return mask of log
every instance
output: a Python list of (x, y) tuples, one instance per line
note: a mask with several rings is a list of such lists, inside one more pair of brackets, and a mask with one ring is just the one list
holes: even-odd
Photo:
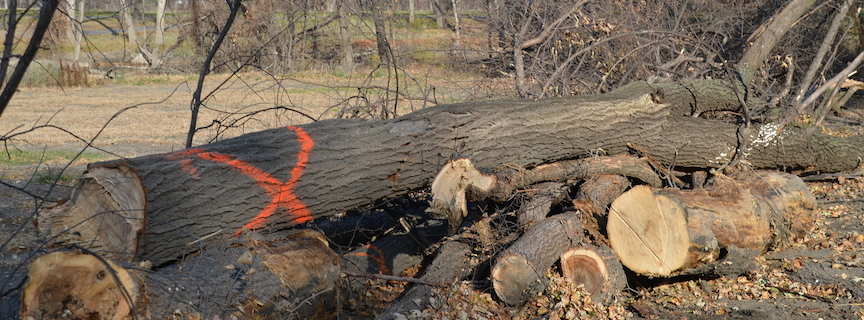
[(528, 229), (523, 236), (506, 249), (497, 257), (490, 276), (495, 293), (501, 300), (510, 305), (516, 305), (545, 289), (545, 273), (562, 254), (569, 249), (580, 245), (584, 233), (580, 214), (564, 213), (546, 219)]
[(716, 175), (710, 185), (698, 190), (676, 190), (636, 186), (614, 201), (610, 210), (607, 229), (610, 244), (625, 266), (639, 274), (657, 276), (668, 276), (710, 264), (729, 254), (755, 255), (772, 248), (778, 249), (804, 234), (815, 224), (817, 202), (800, 178), (786, 173), (761, 171), (733, 179), (722, 175)]
[(562, 275), (566, 281), (579, 285), (583, 285), (585, 290), (591, 295), (591, 301), (606, 304), (613, 301), (627, 286), (627, 279), (622, 265), (612, 249), (605, 245), (594, 244), (571, 248), (561, 255), (560, 260)]
[[(589, 157), (603, 149), (607, 154), (626, 154), (630, 145), (637, 145), (663, 166), (718, 167), (729, 162), (738, 144), (738, 125), (691, 117), (695, 110), (738, 109), (736, 95), (725, 79), (674, 84), (633, 83), (609, 93), (534, 101), (526, 100), (475, 102), (432, 107), (385, 121), (336, 119), (257, 132), (182, 151), (92, 164), (87, 167), (91, 176), (102, 170), (134, 172), (139, 183), (122, 184), (122, 188), (138, 188), (145, 196), (144, 206), (121, 204), (126, 210), (141, 211), (146, 225), (133, 251), (126, 244), (99, 237), (79, 237), (62, 241), (89, 247), (97, 242), (103, 250), (131, 254), (159, 265), (200, 249), (185, 244), (220, 230), (235, 234), (244, 229), (266, 231), (295, 226), (319, 217), (331, 216), (359, 206), (427, 187), (442, 165), (456, 152), (469, 155), (478, 167), (497, 168), (509, 163), (525, 169), (551, 162)], [(822, 171), (853, 170), (864, 155), (864, 136), (834, 137), (803, 127), (768, 124), (754, 124), (747, 134), (751, 143), (744, 159), (757, 168), (809, 168)], [(82, 208), (71, 218), (44, 216), (41, 221), (64, 220), (56, 225), (74, 226), (104, 211)], [(80, 199), (68, 201), (53, 212), (73, 212)], [(116, 234), (133, 237), (122, 230)]]
[(115, 261), (133, 261), (139, 245), (139, 236), (144, 233), (144, 217), (145, 195), (137, 175), (126, 167), (116, 170), (95, 170), (81, 176), (68, 201), (76, 205), (67, 206), (62, 199), (57, 205), (43, 209), (37, 217), (36, 224), (42, 234), (55, 236), (54, 241), (58, 243), (81, 243), (87, 239), (97, 239), (85, 247)]
[(607, 212), (607, 207), (630, 187), (630, 182), (625, 176), (617, 175), (601, 174), (603, 175), (594, 175), (581, 184), (573, 202), (575, 207), (586, 214), (605, 217)]
[(251, 241), (247, 244), (225, 243), (170, 267), (149, 271), (136, 266), (123, 267), (93, 255), (71, 252), (55, 252), (40, 257), (31, 264), (28, 282), (25, 287), (20, 315), (22, 319), (40, 319), (63, 318), (65, 313), (79, 319), (131, 319), (133, 309), (138, 319), (192, 318), (205, 319), (232, 317), (259, 319), (287, 319), (332, 318), (340, 300), (338, 293), (341, 282), (341, 260), (327, 245), (326, 239), (317, 232), (305, 230), (297, 232), (277, 241)]
[(544, 182), (531, 187), (537, 191), (531, 193), (526, 202), (521, 205), (516, 212), (517, 219), (521, 228), (526, 229), (545, 219), (554, 205), (563, 200), (569, 188), (565, 184), (557, 182)]

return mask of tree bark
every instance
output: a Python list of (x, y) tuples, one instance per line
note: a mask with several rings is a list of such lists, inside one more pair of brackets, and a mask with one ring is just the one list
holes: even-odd
[(122, 18), (126, 28), (128, 43), (137, 52), (139, 46), (143, 44), (138, 41), (137, 31), (134, 20), (130, 11), (131, 7), (127, 0), (120, 0)]
[(731, 252), (729, 248), (747, 249), (746, 254), (757, 254), (771, 248), (779, 249), (800, 237), (815, 224), (817, 202), (800, 178), (785, 173), (767, 172), (755, 172), (735, 180), (721, 175), (714, 178), (712, 184), (703, 189), (689, 190), (658, 189), (645, 186), (636, 186), (616, 199), (610, 208), (607, 229), (610, 244), (626, 267), (639, 274), (667, 276), (710, 264)]
[(580, 186), (573, 203), (576, 208), (589, 215), (605, 217), (607, 214), (607, 206), (610, 204), (630, 187), (630, 182), (625, 176), (610, 174), (600, 174), (589, 178), (584, 182)]
[(339, 1), (337, 10), (339, 27), (340, 45), (342, 53), (342, 67), (346, 73), (352, 73), (354, 70), (354, 56), (348, 26), (348, 19), (344, 1)]
[(157, 0), (156, 22), (154, 42), (160, 47), (164, 45), (164, 16), (166, 4), (166, 0)]
[[(737, 125), (679, 115), (683, 109), (691, 109), (689, 102), (724, 100), (723, 96), (709, 95), (712, 99), (679, 98), (684, 105), (659, 103), (658, 91), (647, 84), (627, 86), (606, 94), (532, 101), (521, 100), (476, 102), (433, 107), (385, 121), (339, 119), (320, 121), (299, 127), (279, 128), (254, 133), (183, 151), (91, 164), (88, 170), (129, 170), (138, 176), (146, 198), (146, 206), (133, 209), (143, 211), (147, 226), (134, 253), (159, 264), (196, 250), (185, 243), (223, 228), (233, 233), (245, 228), (272, 230), (288, 227), (426, 187), (452, 153), (467, 154), (478, 167), (497, 168), (507, 164), (528, 167), (561, 160), (588, 157), (601, 150), (609, 154), (626, 154), (633, 145), (641, 147), (659, 164), (701, 168), (719, 167), (730, 161), (737, 147)], [(846, 137), (828, 136), (807, 128), (793, 127), (781, 128), (769, 124), (753, 126), (750, 151), (745, 159), (755, 168), (805, 168), (817, 171), (853, 170), (864, 155), (864, 136)], [(95, 239), (87, 238), (77, 242), (88, 246)], [(79, 221), (65, 221), (65, 226), (75, 226)], [(75, 201), (69, 201), (64, 206), (75, 206)], [(722, 88), (726, 81), (717, 81)]]
[(526, 229), (538, 223), (546, 218), (553, 206), (564, 199), (567, 194), (568, 187), (564, 184), (559, 182), (544, 182), (532, 186), (535, 191), (531, 192), (526, 202), (519, 206), (516, 212), (517, 220), (521, 228)]
[(392, 64), (394, 63), (389, 42), (388, 42), (382, 14), (384, 1), (375, 1), (373, 4), (373, 19), (375, 31), (378, 55), (382, 64)]

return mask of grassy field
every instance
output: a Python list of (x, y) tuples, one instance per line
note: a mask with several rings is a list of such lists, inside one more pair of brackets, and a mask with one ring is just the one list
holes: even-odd
[[(15, 96), (0, 121), (0, 132), (10, 138), (6, 142), (11, 153), (0, 164), (0, 169), (37, 164), (47, 159), (35, 156), (45, 150), (58, 153), (47, 158), (59, 162), (89, 145), (87, 151), (99, 156), (86, 156), (76, 163), (178, 150), (184, 147), (190, 117), (189, 104), (198, 79), (195, 62), (200, 60), (191, 41), (182, 42), (173, 52), (167, 67), (156, 70), (126, 65), (133, 54), (123, 37), (109, 34), (87, 35), (83, 53), (92, 62), (84, 67), (88, 83), (69, 83), (67, 74), (72, 45), (58, 36), (30, 68), (19, 91)], [(390, 23), (391, 45), (399, 62), (398, 70), (379, 65), (370, 56), (374, 55), (375, 42), (370, 30), (361, 28), (352, 29), (352, 44), (358, 57), (355, 70), (343, 70), (338, 63), (299, 58), (304, 64), (289, 72), (276, 74), (249, 67), (235, 75), (219, 73), (209, 75), (204, 83), (204, 101), (198, 121), (198, 127), (219, 123), (226, 126), (203, 129), (196, 134), (195, 145), (265, 129), (331, 118), (350, 108), (387, 108), (398, 115), (440, 104), (513, 96), (512, 79), (506, 77), (490, 78), (472, 69), (454, 65), (454, 56), (464, 60), (464, 53), (454, 53), (453, 31), (431, 28), (434, 24), (430, 18), (418, 18), (413, 25), (399, 18)], [(118, 19), (105, 18), (85, 21), (83, 29), (93, 31), (120, 27)], [(469, 21), (460, 45), (468, 49), (482, 42), (482, 36)], [(166, 47), (180, 40), (181, 28), (171, 28), (166, 31)], [(322, 38), (335, 37), (337, 25), (333, 23), (321, 29)], [(117, 17), (115, 12), (87, 12), (88, 17)], [(94, 63), (101, 56), (120, 57), (112, 63)], [(351, 25), (369, 25), (372, 23), (352, 16)], [(326, 15), (310, 17), (308, 23), (324, 21)], [(145, 18), (143, 26), (153, 25), (153, 21)], [(110, 79), (103, 77), (108, 69), (112, 70)], [(176, 18), (168, 17), (168, 24), (177, 23)], [(26, 25), (30, 18), (24, 18), (21, 25)]]

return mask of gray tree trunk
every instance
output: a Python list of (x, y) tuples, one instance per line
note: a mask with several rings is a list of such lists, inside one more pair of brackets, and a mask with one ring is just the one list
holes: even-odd
[(339, 29), (340, 41), (342, 52), (342, 67), (346, 73), (351, 73), (354, 69), (354, 55), (349, 30), (348, 31), (349, 24), (345, 4), (340, 1), (338, 5), (338, 9), (337, 13), (339, 17)]
[(137, 33), (136, 25), (130, 11), (131, 9), (130, 4), (125, 0), (119, 0), (121, 7), (121, 12), (127, 35), (129, 46), (133, 48), (133, 50), (137, 51), (140, 44), (138, 40)]
[(157, 0), (156, 24), (156, 28), (154, 38), (155, 36), (154, 42), (155, 40), (156, 45), (160, 46), (164, 45), (164, 31), (165, 25), (164, 20), (164, 16), (166, 4), (166, 0)]
[[(705, 95), (706, 99), (682, 100), (677, 104), (661, 104), (658, 87), (668, 91), (666, 103), (675, 102), (675, 88), (690, 86), (689, 93), (729, 92), (727, 81), (717, 80), (690, 84), (634, 84), (606, 94), (533, 101), (527, 100), (475, 102), (433, 107), (385, 121), (337, 119), (321, 121), (298, 127), (281, 128), (258, 132), (179, 152), (91, 164), (89, 170), (131, 170), (140, 180), (147, 204), (141, 210), (147, 223), (136, 254), (159, 264), (198, 249), (186, 243), (215, 232), (233, 234), (248, 228), (264, 231), (294, 226), (315, 218), (335, 215), (346, 210), (427, 187), (442, 165), (455, 153), (471, 157), (478, 167), (498, 167), (506, 164), (528, 166), (568, 159), (588, 157), (602, 149), (609, 154), (626, 154), (631, 144), (643, 148), (660, 164), (684, 167), (716, 168), (730, 162), (738, 142), (736, 124), (688, 117), (691, 102), (713, 100), (731, 100), (729, 96)], [(820, 171), (853, 170), (864, 155), (864, 136), (846, 138), (824, 135), (808, 128), (788, 127), (782, 130), (771, 124), (754, 126), (746, 159), (755, 168), (809, 168)], [(84, 218), (100, 212), (84, 212)], [(63, 205), (74, 207), (77, 199)], [(93, 238), (79, 240), (91, 244)], [(70, 221), (60, 225), (75, 225)]]

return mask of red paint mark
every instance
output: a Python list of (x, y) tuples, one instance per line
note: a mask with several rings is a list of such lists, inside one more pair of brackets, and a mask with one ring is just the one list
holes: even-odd
[[(377, 247), (370, 244), (368, 244), (361, 247), (361, 248), (365, 248), (369, 249), (365, 252), (350, 253), (347, 255), (352, 255), (364, 257), (368, 257), (378, 264), (379, 274), (389, 275), (390, 273), (387, 267), (383, 252)], [(374, 251), (375, 254), (369, 254), (370, 251)]]
[[(298, 224), (307, 222), (313, 219), (310, 211), (294, 193), (293, 189), (303, 172), (308, 161), (309, 154), (314, 146), (314, 142), (308, 134), (301, 128), (293, 126), (286, 127), (295, 132), (300, 149), (297, 156), (297, 162), (290, 173), (291, 177), (287, 182), (283, 183), (268, 173), (246, 162), (229, 155), (213, 152), (209, 152), (204, 149), (188, 149), (169, 155), (168, 159), (174, 159), (191, 156), (203, 160), (209, 160), (214, 162), (226, 164), (255, 180), (256, 184), (272, 197), (272, 201), (255, 217), (236, 232), (235, 236), (239, 235), (244, 228), (252, 230), (266, 226), (266, 219), (276, 213), (277, 209), (282, 208), (286, 209), (289, 221), (293, 221)], [(182, 169), (197, 178), (199, 177), (196, 167), (192, 167), (192, 159), (181, 159), (180, 164)]]

